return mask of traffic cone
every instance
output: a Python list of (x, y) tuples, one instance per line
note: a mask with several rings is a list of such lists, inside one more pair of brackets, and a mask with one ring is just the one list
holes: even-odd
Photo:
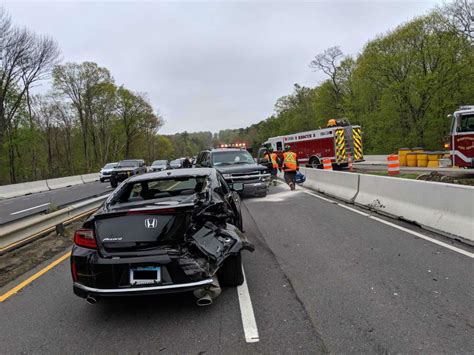
[(400, 168), (399, 159), (398, 155), (394, 154), (387, 156), (387, 163), (388, 171), (388, 175), (396, 175), (400, 174)]
[(354, 171), (353, 170), (352, 158), (351, 154), (348, 154), (348, 167), (350, 172)]
[(331, 160), (329, 159), (323, 159), (323, 166), (324, 170), (333, 170)]

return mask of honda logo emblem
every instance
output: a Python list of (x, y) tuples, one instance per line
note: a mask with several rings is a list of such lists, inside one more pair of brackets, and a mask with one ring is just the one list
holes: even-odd
[(143, 222), (145, 222), (145, 227), (148, 228), (156, 228), (158, 223), (158, 220), (153, 218), (154, 219), (147, 219)]

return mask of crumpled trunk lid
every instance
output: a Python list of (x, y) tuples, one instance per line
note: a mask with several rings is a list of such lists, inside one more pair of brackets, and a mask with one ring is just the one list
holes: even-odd
[(160, 213), (145, 213), (147, 212), (133, 213), (129, 212), (121, 215), (114, 215), (107, 219), (107, 215), (103, 215), (95, 220), (95, 231), (98, 242), (105, 253), (118, 253), (149, 250), (159, 248), (168, 245), (176, 245), (182, 243), (184, 238), (191, 214), (190, 210), (180, 209), (181, 210), (164, 211)]

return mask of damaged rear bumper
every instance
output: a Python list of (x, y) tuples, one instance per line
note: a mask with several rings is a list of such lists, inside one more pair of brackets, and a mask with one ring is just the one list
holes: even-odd
[(163, 294), (170, 293), (187, 292), (192, 291), (206, 287), (212, 284), (213, 280), (210, 278), (200, 281), (180, 284), (162, 285), (153, 286), (135, 287), (111, 289), (105, 289), (89, 287), (76, 282), (74, 283), (73, 288), (74, 293), (79, 297), (86, 298), (89, 296), (111, 297), (118, 296), (131, 296)]

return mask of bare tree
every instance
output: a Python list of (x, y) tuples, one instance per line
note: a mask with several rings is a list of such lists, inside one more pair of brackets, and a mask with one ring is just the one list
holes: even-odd
[[(2, 146), (5, 138), (4, 134), (8, 131), (8, 127), (24, 99), (29, 89), (34, 83), (47, 77), (58, 60), (60, 53), (57, 43), (51, 38), (44, 36), (39, 36), (24, 28), (16, 27), (12, 25), (10, 16), (2, 9), (0, 9), (0, 56), (1, 60), (0, 65), (0, 150)], [(7, 105), (7, 98), (9, 101)]]
[(471, 44), (474, 45), (474, 1), (464, 0), (455, 0), (452, 2), (444, 5), (440, 10), (444, 16), (446, 16), (449, 22), (450, 26), (457, 30), (463, 35), (468, 38)]
[(338, 45), (327, 49), (322, 53), (316, 55), (314, 59), (311, 61), (309, 66), (317, 71), (321, 71), (329, 76), (334, 88), (334, 92), (338, 101), (341, 97), (341, 89), (337, 80), (338, 76), (339, 65), (343, 58), (343, 53)]

